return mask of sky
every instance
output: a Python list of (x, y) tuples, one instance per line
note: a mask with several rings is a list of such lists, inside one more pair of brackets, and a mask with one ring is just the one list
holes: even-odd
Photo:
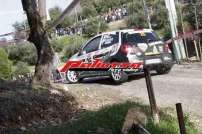
[[(21, 3), (21, 0), (0, 0), (0, 35), (3, 34), (11, 32), (14, 30), (12, 26), (16, 21), (20, 22), (26, 19), (26, 16), (23, 11)], [(71, 2), (73, 0), (46, 0), (48, 9), (52, 7), (57, 6), (61, 7), (63, 9), (67, 7)]]

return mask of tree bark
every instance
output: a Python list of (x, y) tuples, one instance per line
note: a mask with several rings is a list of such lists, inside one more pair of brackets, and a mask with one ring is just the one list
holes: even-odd
[(32, 82), (33, 85), (40, 85), (44, 86), (46, 85), (50, 85), (50, 79), (52, 63), (53, 63), (54, 51), (50, 44), (48, 39), (48, 35), (45, 29), (45, 25), (42, 23), (42, 19), (40, 15), (39, 14), (37, 7), (37, 3), (36, 0), (21, 0), (23, 8), (27, 15), (28, 22), (30, 27), (30, 32), (28, 40), (34, 44), (37, 50), (38, 58), (37, 63), (35, 67), (35, 74), (33, 79)]

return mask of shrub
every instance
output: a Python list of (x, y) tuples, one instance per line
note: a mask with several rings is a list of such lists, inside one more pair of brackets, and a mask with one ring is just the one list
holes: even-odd
[[(142, 2), (140, 1), (135, 1), (133, 2), (128, 4), (127, 11), (128, 9), (129, 14), (133, 14), (139, 12), (144, 12), (143, 9)], [(143, 14), (143, 16), (144, 16), (144, 15)]]
[(4, 49), (0, 48), (0, 79), (5, 80), (7, 80), (11, 78), (12, 70), (12, 64), (9, 60), (8, 58), (8, 54), (6, 53)]
[(82, 12), (82, 17), (85, 18), (93, 17), (98, 15), (95, 7), (91, 5), (92, 6), (84, 6)]
[(82, 46), (87, 40), (88, 39), (81, 36), (72, 36), (67, 38), (69, 38), (69, 44), (65, 46), (63, 53), (62, 61), (64, 61), (64, 62), (74, 54), (80, 50)]
[(26, 75), (26, 74), (30, 73), (30, 71), (27, 64), (23, 62), (18, 62), (15, 67), (13, 74), (15, 76), (22, 75)]
[(147, 26), (147, 22), (145, 18), (143, 13), (139, 12), (140, 13), (135, 13), (129, 16), (126, 21), (128, 27), (139, 28), (145, 28)]
[(64, 48), (66, 46), (70, 44), (71, 44), (71, 38), (66, 36), (61, 36), (63, 37), (59, 37), (52, 40), (51, 43), (53, 47), (56, 52), (61, 52)]
[(22, 42), (24, 43), (19, 43), (15, 45), (7, 47), (7, 50), (9, 55), (9, 59), (13, 61), (15, 65), (18, 61), (20, 61), (24, 62), (30, 65), (35, 65), (35, 64), (37, 60), (37, 54), (36, 49), (33, 44), (26, 42)]
[(104, 31), (108, 28), (106, 23), (100, 18), (93, 18), (89, 19), (89, 20), (85, 26), (84, 31), (85, 36), (90, 37), (94, 36), (95, 35), (99, 32), (103, 32)]

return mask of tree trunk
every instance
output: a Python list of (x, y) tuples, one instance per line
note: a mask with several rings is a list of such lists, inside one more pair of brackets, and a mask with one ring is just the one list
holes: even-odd
[(35, 67), (35, 74), (32, 83), (34, 85), (42, 85), (42, 86), (46, 85), (50, 85), (50, 79), (52, 63), (53, 63), (54, 51), (49, 42), (47, 33), (46, 32), (44, 24), (42, 23), (42, 19), (40, 16), (37, 8), (37, 4), (36, 0), (22, 0), (22, 2), (23, 8), (27, 15), (28, 22), (30, 27), (30, 34), (28, 40), (34, 44), (37, 50), (38, 58), (37, 63)]

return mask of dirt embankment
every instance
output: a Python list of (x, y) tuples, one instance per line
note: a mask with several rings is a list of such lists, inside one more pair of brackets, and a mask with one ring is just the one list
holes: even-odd
[(74, 97), (69, 93), (57, 88), (41, 89), (33, 89), (28, 85), (21, 84), (17, 83), (1, 83), (0, 86), (0, 133), (18, 133), (24, 131), (33, 131), (37, 128), (41, 128), (46, 127), (49, 125), (56, 126), (71, 119), (73, 115), (77, 112), (78, 108), (78, 104)]

